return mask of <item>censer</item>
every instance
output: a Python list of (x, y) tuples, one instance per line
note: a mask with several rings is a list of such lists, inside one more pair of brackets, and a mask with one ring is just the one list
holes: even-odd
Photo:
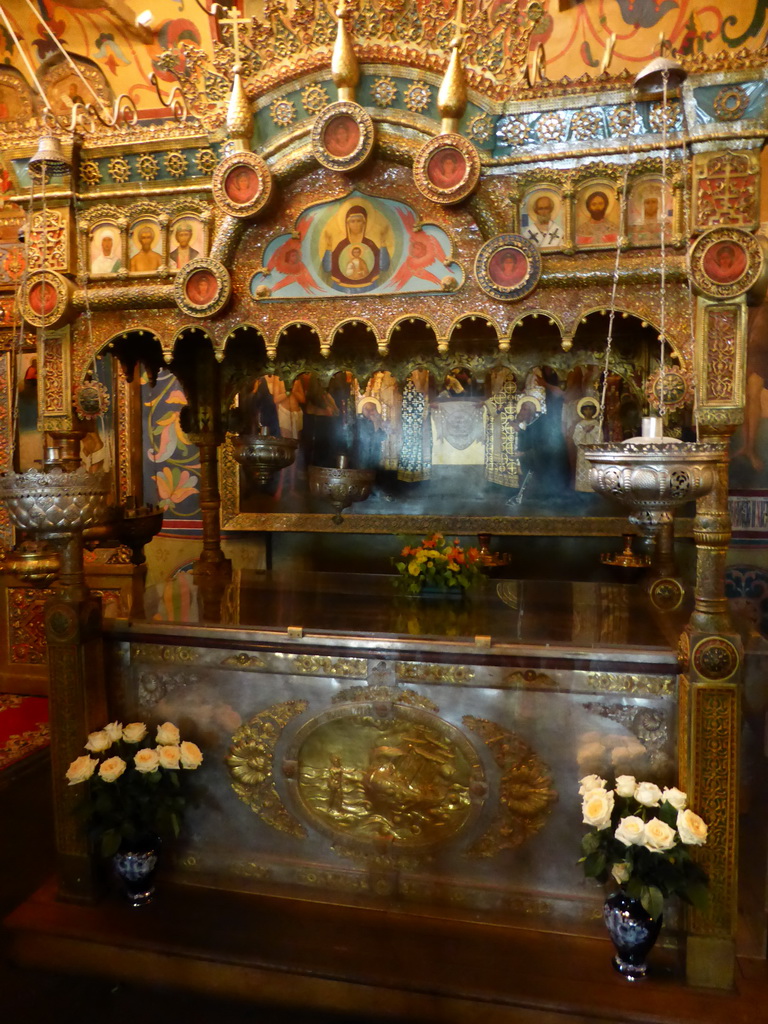
[[(660, 292), (660, 387), (658, 392), (659, 416), (643, 417), (641, 436), (621, 442), (585, 445), (580, 449), (590, 464), (589, 483), (596, 492), (618, 501), (630, 510), (629, 521), (648, 537), (655, 537), (662, 526), (670, 525), (677, 510), (682, 506), (707, 494), (715, 484), (717, 464), (723, 459), (723, 447), (718, 444), (684, 442), (664, 434), (665, 403), (666, 283), (667, 135), (668, 90), (670, 82), (678, 86), (686, 75), (681, 66), (663, 57), (658, 57), (638, 74), (634, 84), (639, 93), (662, 89), (662, 191), (664, 215), (660, 222), (661, 273)], [(600, 411), (601, 428), (604, 419), (609, 366), (615, 316), (620, 250), (620, 242), (617, 246)], [(626, 179), (625, 175), (621, 214), (622, 226), (626, 215)]]

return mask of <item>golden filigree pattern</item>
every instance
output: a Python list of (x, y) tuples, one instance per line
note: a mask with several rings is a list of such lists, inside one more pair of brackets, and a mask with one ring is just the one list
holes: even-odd
[(534, 127), (534, 131), (538, 139), (543, 143), (553, 143), (563, 141), (567, 134), (568, 128), (566, 119), (562, 114), (555, 112), (549, 112), (541, 116), (536, 123)]
[(265, 669), (266, 665), (265, 661), (257, 655), (251, 655), (244, 652), (236, 654), (232, 654), (224, 658), (221, 662), (222, 667), (235, 668), (252, 671), (261, 671)]
[(409, 682), (464, 685), (476, 677), (474, 669), (468, 666), (425, 663), (417, 662), (397, 662), (395, 666), (395, 674), (398, 681)]
[(603, 122), (603, 114), (601, 110), (597, 109), (586, 109), (576, 112), (572, 118), (570, 131), (572, 137), (581, 141), (599, 138), (602, 134)]
[(495, 722), (465, 715), (462, 720), (465, 727), (480, 737), (489, 749), (500, 772), (498, 809), (486, 831), (467, 851), (468, 856), (484, 858), (494, 856), (502, 850), (517, 848), (542, 829), (552, 810), (552, 806), (558, 797), (549, 767), (530, 746), (519, 737)]
[(706, 336), (706, 350), (704, 392), (706, 403), (731, 403), (734, 399), (734, 363), (739, 321), (739, 310), (735, 307), (718, 306), (707, 309)]
[(143, 661), (158, 664), (192, 664), (200, 658), (200, 651), (195, 648), (186, 646), (168, 646), (152, 644), (132, 644), (130, 650), (131, 662)]
[(331, 102), (327, 91), (324, 87), (314, 84), (304, 88), (301, 93), (302, 101), (304, 108), (308, 115), (313, 116), (321, 112)]
[(234, 734), (230, 751), (226, 761), (232, 780), (231, 784), (234, 792), (245, 803), (266, 823), (276, 829), (298, 838), (306, 838), (307, 832), (303, 825), (292, 816), (282, 802), (274, 785), (274, 747), (284, 728), (291, 720), (306, 710), (309, 702), (302, 700), (289, 700), (271, 706), (253, 717)]
[(44, 267), (48, 270), (68, 271), (68, 247), (69, 233), (67, 229), (67, 211), (47, 208), (32, 214), (30, 225), (29, 252), (29, 270), (38, 270)]
[(521, 117), (515, 116), (509, 116), (501, 121), (497, 126), (496, 135), (504, 145), (511, 146), (522, 145), (528, 137), (530, 128), (529, 123)]
[(377, 106), (385, 109), (391, 107), (396, 101), (398, 93), (398, 89), (393, 78), (386, 76), (381, 76), (374, 81), (371, 88), (371, 93), (375, 103)]
[(587, 677), (587, 683), (590, 689), (606, 692), (622, 692), (640, 695), (644, 694), (664, 696), (673, 695), (676, 689), (674, 678), (669, 676), (596, 672), (590, 672)]
[(139, 155), (138, 162), (138, 169), (140, 177), (145, 181), (153, 181), (159, 176), (159, 163), (154, 155), (147, 153)]
[(188, 161), (186, 155), (180, 151), (171, 151), (164, 156), (164, 164), (167, 172), (171, 177), (180, 179), (186, 176), (188, 168)]
[(756, 152), (736, 152), (727, 151), (715, 154), (695, 154), (694, 159), (694, 221), (697, 230), (730, 225), (745, 228), (754, 228), (759, 220), (759, 192), (758, 185), (759, 161)]
[(98, 161), (94, 160), (84, 160), (80, 166), (80, 175), (83, 181), (90, 186), (94, 186), (100, 183), (102, 179), (102, 175)]
[(432, 92), (430, 86), (423, 82), (419, 81), (410, 85), (405, 89), (403, 100), (406, 107), (414, 113), (421, 113), (429, 107), (432, 101)]
[(740, 119), (744, 114), (749, 104), (749, 97), (742, 85), (733, 84), (721, 87), (714, 100), (713, 107), (717, 118), (722, 121), (734, 121)]
[(286, 127), (292, 124), (296, 118), (296, 112), (294, 102), (284, 99), (279, 99), (274, 101), (270, 106), (270, 115), (274, 123), (280, 127)]
[(365, 678), (367, 674), (367, 660), (356, 658), (344, 658), (314, 655), (296, 655), (292, 660), (290, 670), (293, 674), (343, 678)]
[(118, 156), (109, 160), (108, 165), (108, 172), (113, 181), (120, 184), (127, 183), (131, 175), (131, 167), (129, 162), (124, 157)]
[(218, 160), (217, 156), (214, 150), (208, 148), (198, 151), (195, 157), (195, 164), (200, 174), (207, 175), (212, 174), (217, 164)]
[(467, 133), (470, 138), (479, 143), (484, 143), (492, 138), (494, 125), (494, 119), (485, 113), (480, 113), (471, 118), (467, 127)]

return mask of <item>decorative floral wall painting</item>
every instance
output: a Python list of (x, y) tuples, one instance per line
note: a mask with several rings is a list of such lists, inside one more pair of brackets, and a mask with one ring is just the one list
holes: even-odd
[(165, 536), (176, 534), (188, 536), (201, 529), (199, 497), (199, 481), (200, 461), (198, 448), (189, 442), (180, 425), (179, 418), (186, 399), (175, 377), (168, 370), (161, 370), (153, 389), (144, 373), (142, 376), (142, 426), (144, 450), (143, 470), (145, 499), (165, 510), (163, 532)]
[(451, 260), (452, 244), (448, 234), (436, 225), (421, 222), (416, 211), (406, 204), (353, 191), (344, 199), (314, 205), (303, 211), (296, 221), (295, 231), (272, 239), (265, 248), (262, 264), (265, 269), (255, 274), (251, 281), (251, 294), (258, 299), (282, 299), (366, 294), (375, 295), (409, 292), (436, 292), (454, 290), (463, 280), (462, 268)]

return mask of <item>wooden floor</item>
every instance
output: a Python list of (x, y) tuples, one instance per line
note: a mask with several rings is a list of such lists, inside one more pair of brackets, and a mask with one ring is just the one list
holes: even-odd
[[(47, 883), (9, 915), (4, 934), (4, 960), (0, 968), (3, 1021), (54, 1021), (59, 1024), (91, 1018), (97, 1005), (100, 1024), (152, 1024), (159, 1021), (289, 1024), (336, 1024), (399, 1020), (434, 1024), (584, 1024), (601, 1020), (616, 1024), (746, 1024), (768, 1019), (768, 972), (764, 961), (740, 961), (736, 993), (686, 989), (673, 952), (654, 950), (654, 978), (630, 984), (611, 971), (608, 940), (567, 938), (492, 926), (313, 904), (289, 899), (237, 895), (167, 884), (154, 905), (135, 911), (112, 898), (90, 908), (56, 902), (52, 881)], [(16, 823), (20, 840), (14, 855), (0, 854), (1, 910), (22, 898), (51, 864), (52, 846), (46, 823), (46, 776), (37, 774), (0, 793), (0, 821)]]

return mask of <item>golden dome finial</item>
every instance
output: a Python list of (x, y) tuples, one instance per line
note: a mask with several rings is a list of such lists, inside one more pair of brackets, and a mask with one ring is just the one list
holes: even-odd
[(234, 78), (227, 110), (226, 124), (227, 130), (235, 150), (250, 150), (253, 131), (253, 116), (250, 105), (242, 80), (240, 63), (235, 63), (234, 68)]
[(450, 43), (451, 53), (446, 71), (438, 93), (437, 106), (442, 119), (442, 133), (452, 133), (458, 131), (458, 124), (465, 111), (467, 103), (467, 93), (466, 78), (461, 58), (461, 50), (464, 43), (463, 0), (458, 1), (456, 15), (456, 32)]
[(331, 68), (333, 80), (338, 90), (338, 100), (355, 101), (355, 89), (360, 79), (359, 67), (345, 19), (349, 13), (348, 9), (344, 3), (340, 3), (336, 11), (337, 23), (337, 33), (332, 56)]

